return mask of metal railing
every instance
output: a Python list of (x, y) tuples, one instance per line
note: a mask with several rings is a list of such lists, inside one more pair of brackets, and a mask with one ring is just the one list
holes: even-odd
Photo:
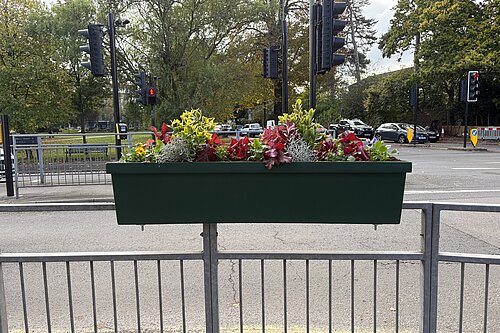
[[(75, 304), (85, 303), (84, 299), (75, 299), (77, 277), (88, 274), (86, 281), (90, 284), (91, 314), (92, 322), (88, 331), (98, 332), (103, 321), (99, 306), (103, 301), (97, 298), (96, 274), (109, 274), (110, 280), (112, 309), (106, 322), (110, 331), (119, 332), (121, 322), (129, 328), (131, 317), (138, 332), (145, 330), (142, 317), (145, 305), (156, 314), (156, 330), (161, 332), (173, 330), (185, 332), (195, 329), (188, 326), (187, 313), (205, 313), (205, 332), (221, 332), (220, 322), (225, 321), (236, 322), (239, 332), (250, 331), (256, 321), (260, 321), (259, 331), (265, 332), (276, 319), (275, 311), (279, 307), (282, 315), (280, 331), (286, 332), (297, 323), (297, 308), (302, 308), (303, 327), (307, 333), (318, 326), (312, 319), (315, 312), (311, 308), (313, 288), (318, 286), (316, 276), (313, 284), (311, 274), (320, 271), (317, 266), (322, 263), (328, 272), (323, 287), (326, 310), (320, 310), (324, 329), (329, 332), (339, 329), (356, 332), (361, 315), (371, 319), (370, 331), (377, 332), (380, 322), (392, 321), (391, 331), (400, 332), (401, 300), (401, 263), (420, 263), (420, 269), (414, 273), (420, 276), (420, 295), (418, 299), (421, 309), (419, 319), (421, 332), (438, 332), (438, 309), (449, 304), (440, 304), (438, 298), (446, 296), (438, 291), (440, 263), (460, 263), (460, 277), (458, 317), (456, 326), (447, 331), (463, 332), (465, 295), (465, 271), (469, 265), (484, 265), (484, 294), (479, 297), (483, 311), (482, 332), (488, 332), (491, 319), (498, 320), (488, 305), (498, 305), (500, 290), (490, 291), (491, 265), (500, 265), (500, 254), (473, 254), (439, 252), (441, 215), (443, 211), (500, 213), (500, 205), (472, 205), (410, 202), (404, 204), (404, 210), (421, 210), (422, 251), (418, 252), (399, 251), (335, 252), (260, 252), (220, 251), (217, 242), (217, 224), (203, 225), (203, 251), (173, 253), (157, 252), (85, 253), (0, 253), (0, 332), (8, 332), (7, 318), (15, 312), (21, 314), (25, 332), (30, 332), (30, 297), (26, 287), (27, 269), (31, 278), (40, 268), (29, 266), (41, 264), (41, 278), (35, 290), (43, 290), (43, 295), (38, 295), (44, 302), (47, 332), (52, 332), (54, 320), (61, 326), (63, 319), (54, 317), (52, 309), (66, 306), (69, 332), (87, 331), (75, 325)], [(113, 204), (84, 204), (6, 205), (0, 206), (0, 212), (76, 211), (114, 210)], [(177, 299), (167, 308), (178, 307), (180, 313), (170, 325), (166, 326), (164, 291), (175, 282), (162, 271), (168, 261), (176, 265), (168, 271), (179, 270)], [(237, 313), (228, 313), (227, 307), (221, 305), (220, 284), (221, 268), (230, 266), (233, 296), (237, 303)], [(344, 316), (338, 314), (333, 299), (337, 287), (342, 282), (337, 278), (334, 282), (335, 264), (344, 262), (348, 266), (344, 276), (347, 299)], [(134, 313), (127, 311), (125, 316), (118, 315), (117, 283), (125, 279), (134, 286), (127, 291), (134, 295)], [(359, 278), (355, 270), (364, 264), (371, 263), (373, 275), (364, 278), (372, 281), (371, 312), (364, 305), (369, 296), (357, 287)], [(379, 285), (384, 274), (378, 271), (386, 265), (393, 265), (394, 292), (392, 302), (382, 297)], [(11, 274), (17, 275), (21, 305), (7, 304), (6, 297), (5, 278), (9, 276), (8, 286), (13, 287)], [(299, 274), (303, 274), (303, 298), (289, 300), (298, 294), (292, 284)], [(133, 263), (133, 274), (118, 273), (115, 268), (118, 262)], [(283, 282), (279, 290), (269, 288), (269, 273)], [(393, 305), (392, 318), (381, 314), (379, 303)], [(187, 293), (191, 301), (202, 297), (194, 292), (203, 290), (204, 301), (192, 302), (187, 306)], [(146, 305), (142, 301), (143, 287), (150, 296), (155, 294)], [(186, 277), (192, 280), (195, 275), (204, 286), (196, 286), (190, 280), (186, 289)], [(198, 261), (198, 267), (185, 272), (185, 264)], [(54, 283), (51, 273), (59, 277), (58, 291), (53, 291)], [(251, 281), (245, 279), (245, 272), (261, 277)], [(149, 262), (149, 271), (143, 272), (138, 266)], [(106, 293), (100, 285), (99, 294)], [(365, 294), (361, 301), (357, 293)], [(152, 308), (149, 303), (158, 304)]]
[[(412, 291), (400, 281), (410, 281), (420, 286), (417, 301), (420, 309), (414, 319), (419, 321), (419, 327), (408, 331), (438, 332), (438, 311), (457, 302), (457, 320), (443, 331), (464, 332), (465, 312), (471, 310), (467, 307), (466, 272), (475, 270), (475, 284), (484, 283), (483, 287), (471, 296), (474, 308), (481, 309), (472, 331), (493, 332), (500, 327), (498, 320), (500, 289), (495, 279), (491, 279), (492, 266), (500, 266), (500, 255), (440, 252), (440, 226), (443, 212), (491, 213), (495, 217), (491, 220), (499, 222), (500, 205), (472, 205), (404, 202), (404, 211), (415, 210), (421, 211), (421, 251), (293, 252), (270, 251), (266, 252), (219, 251), (216, 224), (203, 224), (203, 248), (199, 251), (179, 252), (41, 253), (0, 253), (0, 332), (8, 332), (7, 317), (23, 325), (10, 328), (27, 332), (42, 328), (49, 332), (63, 327), (71, 332), (99, 332), (104, 325), (109, 331), (118, 332), (134, 327), (139, 332), (154, 328), (158, 332), (203, 330), (203, 327), (192, 327), (201, 313), (205, 313), (205, 332), (216, 333), (233, 326), (240, 332), (266, 331), (274, 328), (284, 332), (291, 331), (303, 319), (301, 329), (310, 332), (317, 329), (351, 331), (386, 331), (407, 332), (409, 327), (401, 324), (402, 307), (406, 313), (413, 311), (406, 294)], [(0, 211), (6, 212), (114, 210), (113, 204), (86, 204), (2, 205)], [(448, 269), (449, 263), (457, 263), (460, 267), (457, 290), (445, 291), (454, 280), (440, 278), (440, 270)], [(129, 298), (119, 297), (118, 284), (126, 284)], [(419, 268), (403, 275), (401, 267), (417, 263)], [(34, 307), (44, 307), (42, 321), (39, 311), (32, 317)], [(97, 283), (98, 277), (110, 281), (103, 286)], [(85, 324), (75, 322), (76, 318), (89, 318)], [(484, 268), (484, 274), (473, 268), (478, 265)], [(389, 314), (381, 309), (391, 307)], [(360, 277), (358, 269), (365, 273)], [(227, 289), (231, 294), (228, 302)], [(372, 290), (363, 290), (369, 285)]]
[[(90, 139), (97, 137), (112, 138), (117, 134), (100, 132), (100, 133), (58, 134), (13, 134), (12, 139), (12, 147), (14, 158), (14, 176), (16, 197), (19, 197), (19, 188), (45, 186), (83, 185), (111, 184), (111, 176), (106, 174), (105, 167), (106, 162), (116, 161), (116, 145), (107, 143), (82, 143), (83, 137)], [(233, 137), (239, 140), (244, 134), (253, 137), (259, 136), (263, 130), (246, 132), (236, 131), (221, 131), (215, 132), (222, 137)], [(127, 139), (122, 141), (122, 147), (131, 148), (134, 144), (134, 137), (153, 134), (150, 132), (130, 132), (126, 134)], [(69, 140), (67, 143), (50, 143), (54, 140), (59, 141)], [(326, 131), (331, 135), (335, 131)]]

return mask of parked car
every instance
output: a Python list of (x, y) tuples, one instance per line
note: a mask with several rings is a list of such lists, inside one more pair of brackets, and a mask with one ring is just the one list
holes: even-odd
[(227, 132), (231, 131), (231, 125), (227, 124), (217, 124), (216, 126), (215, 124), (214, 133), (215, 133), (221, 136), (229, 136), (230, 133)]
[(439, 140), (440, 136), (440, 134), (438, 130), (432, 130), (428, 128), (425, 128), (425, 129), (419, 126), (416, 128), (423, 130), (427, 133), (429, 142), (434, 143), (435, 143)]
[[(408, 128), (413, 128), (413, 126), (407, 123), (384, 123), (378, 127), (375, 131), (375, 136), (379, 139), (386, 140), (390, 140), (395, 142), (404, 143), (408, 143), (407, 134)], [(417, 126), (417, 130), (414, 136), (415, 142), (420, 143), (426, 143), (428, 140), (428, 135), (426, 131), (421, 127)]]
[(262, 133), (263, 133), (263, 129), (261, 125), (257, 123), (251, 123), (243, 126), (240, 130), (240, 135), (244, 136), (248, 135), (250, 137), (256, 137)]
[(336, 130), (335, 136), (337, 136), (341, 133), (348, 130), (353, 132), (360, 138), (372, 138), (374, 134), (374, 128), (368, 125), (359, 119), (343, 119), (337, 124), (331, 124), (329, 127), (330, 130)]

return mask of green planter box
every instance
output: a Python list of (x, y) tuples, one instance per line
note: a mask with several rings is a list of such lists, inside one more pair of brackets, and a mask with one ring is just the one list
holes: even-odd
[(118, 224), (138, 224), (221, 223), (256, 223), (260, 222), (279, 223), (335, 223), (358, 224), (396, 224), (400, 221), (406, 173), (411, 171), (411, 162), (298, 162), (277, 166), (268, 171), (261, 162), (210, 162), (206, 163), (180, 163), (158, 164), (132, 163), (108, 163), (105, 168), (112, 178)]

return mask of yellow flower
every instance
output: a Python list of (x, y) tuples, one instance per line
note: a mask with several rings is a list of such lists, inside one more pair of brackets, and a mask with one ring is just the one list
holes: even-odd
[(141, 147), (137, 147), (135, 150), (136, 154), (140, 156), (144, 156), (146, 153), (145, 149), (144, 148), (140, 146)]

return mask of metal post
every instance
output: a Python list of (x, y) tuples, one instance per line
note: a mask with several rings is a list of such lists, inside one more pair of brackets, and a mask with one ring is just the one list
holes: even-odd
[(4, 169), (6, 182), (6, 186), (7, 196), (14, 196), (13, 180), (12, 167), (11, 153), (10, 142), (10, 137), (8, 121), (8, 115), (1, 115), (2, 131), (3, 142), (4, 160)]
[(204, 271), (205, 303), (206, 327), (206, 333), (219, 333), (219, 318), (218, 295), (218, 265), (217, 232), (217, 224), (209, 224), (205, 223), (203, 226), (203, 249)]
[(413, 110), (413, 119), (414, 131), (413, 142), (414, 146), (416, 146), (417, 138), (417, 117), (419, 93), (419, 87), (417, 83), (415, 86), (415, 93), (416, 99), (415, 97), (415, 102)]
[(431, 255), (431, 259), (430, 292), (430, 302), (429, 325), (429, 332), (437, 332), (437, 312), (438, 290), (438, 275), (439, 253), (440, 229), (440, 218), (441, 210), (433, 204), (432, 215), (432, 236)]
[(309, 71), (310, 89), (309, 94), (310, 104), (310, 108), (316, 109), (316, 79), (315, 75), (316, 65), (316, 38), (315, 34), (316, 26), (316, 14), (314, 10), (314, 0), (310, 0), (309, 15), (310, 13), (309, 32)]
[[(153, 103), (151, 113), (151, 126), (154, 127), (155, 127), (155, 106)], [(154, 133), (152, 135), (152, 139), (155, 140), (156, 140)]]
[(425, 259), (421, 263), (421, 275), (420, 280), (421, 286), (420, 290), (421, 308), (421, 312), (420, 333), (429, 333), (429, 319), (431, 316), (431, 299), (432, 301), (431, 292), (432, 254), (432, 247), (433, 205), (429, 203), (426, 208), (422, 209), (421, 218), (421, 250)]
[(43, 184), (45, 183), (44, 170), (43, 155), (43, 151), (42, 147), (41, 138), (40, 136), (37, 136), (37, 155), (39, 164), (40, 178), (40, 183)]
[(6, 300), (4, 284), (3, 275), (2, 263), (0, 263), (0, 332), (3, 333), (3, 332), (7, 333), (8, 331), (7, 313), (6, 308)]
[(465, 103), (464, 126), (464, 131), (463, 136), (464, 134), (463, 148), (466, 148), (467, 140), (468, 129), (467, 131), (468, 124), (468, 109), (469, 103), (467, 100)]
[(282, 35), (283, 39), (282, 56), (282, 115), (283, 114), (288, 112), (288, 39), (287, 41), (288, 35), (287, 24), (286, 20), (284, 0), (281, 0), (282, 20)]
[[(117, 66), (116, 57), (115, 34), (115, 23), (113, 14), (109, 11), (108, 18), (108, 27), (110, 42), (111, 69), (113, 93), (113, 99), (114, 113), (115, 127), (120, 122), (119, 103), (118, 89)], [(121, 159), (121, 140), (118, 134), (115, 137), (117, 160)]]

